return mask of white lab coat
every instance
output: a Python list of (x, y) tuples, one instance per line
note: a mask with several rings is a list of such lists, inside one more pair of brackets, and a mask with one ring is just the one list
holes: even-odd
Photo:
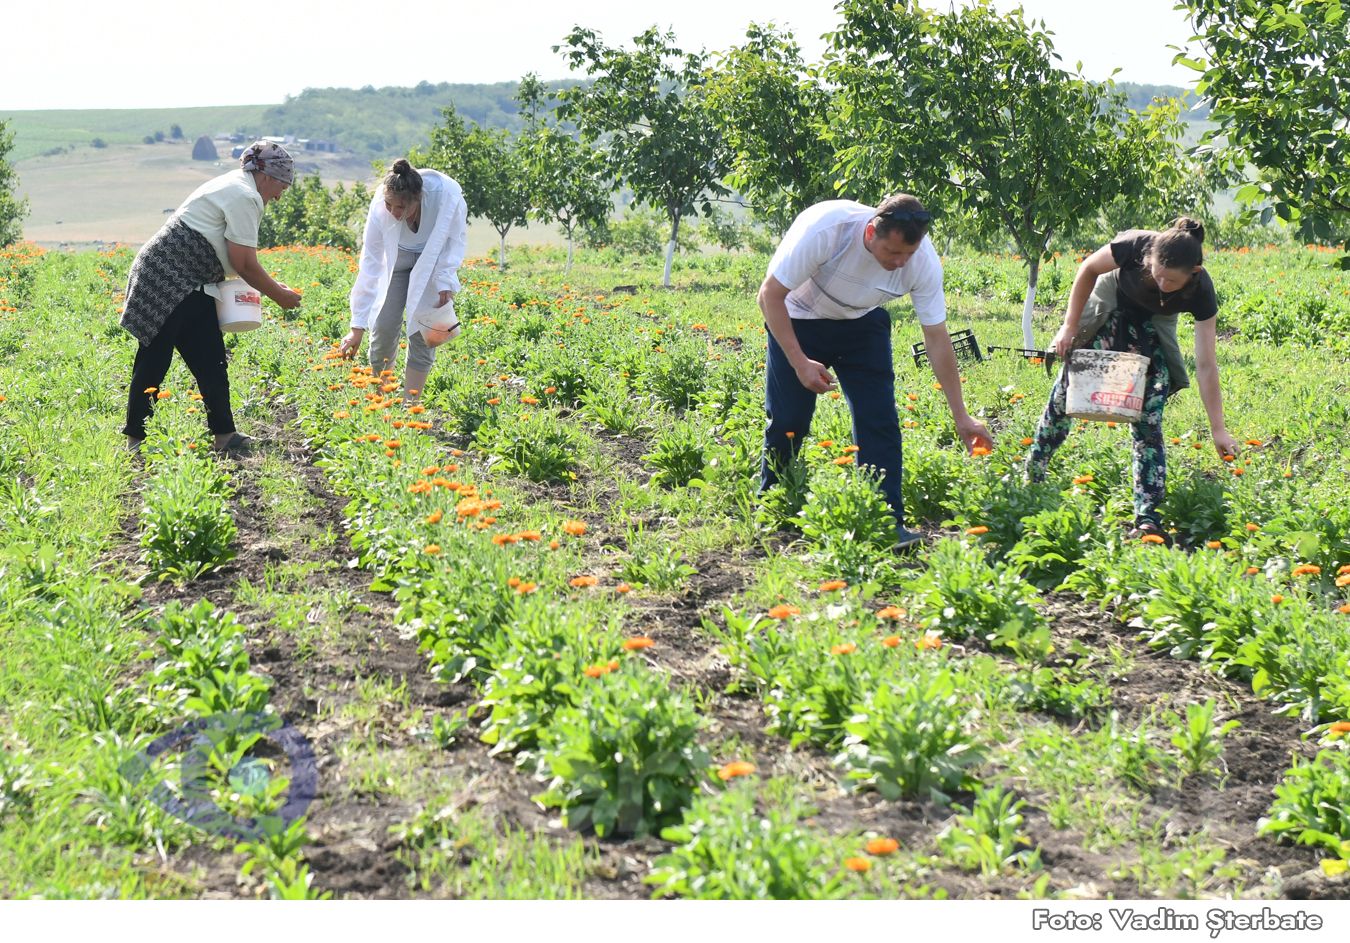
[[(438, 194), (441, 204), (426, 244), (409, 277), (408, 299), (405, 313), (408, 333), (413, 334), (453, 311), (450, 307), (436, 308), (440, 291), (460, 292), (457, 271), (465, 255), (467, 240), (467, 209), (460, 184), (436, 170), (420, 170), (424, 184), (424, 199), (434, 193)], [(368, 212), (358, 274), (350, 293), (351, 323), (352, 328), (368, 329), (383, 306), (399, 251), (399, 235), (402, 224), (385, 209), (383, 189), (378, 187)]]

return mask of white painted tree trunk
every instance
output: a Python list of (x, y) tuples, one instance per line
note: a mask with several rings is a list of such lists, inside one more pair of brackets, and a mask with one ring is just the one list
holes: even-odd
[(1038, 255), (1029, 262), (1029, 269), (1028, 284), (1025, 299), (1022, 320), (1024, 347), (1028, 349), (1034, 349), (1033, 334), (1033, 313), (1039, 274), (1040, 259)]
[(502, 231), (501, 235), (499, 253), (499, 269), (505, 270), (506, 264), (506, 233)]
[(673, 216), (670, 238), (667, 245), (663, 281), (663, 287), (671, 288), (671, 274), (674, 255), (677, 243), (677, 237), (681, 217), (677, 214)]
[(568, 230), (567, 259), (564, 274), (568, 274), (573, 266), (574, 250), (574, 237), (572, 231)]

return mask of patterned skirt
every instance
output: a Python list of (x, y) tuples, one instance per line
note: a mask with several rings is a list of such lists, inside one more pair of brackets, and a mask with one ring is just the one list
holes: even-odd
[(224, 269), (214, 248), (206, 238), (174, 216), (139, 251), (130, 269), (125, 305), (120, 324), (142, 344), (149, 345), (158, 334), (170, 314), (190, 293), (204, 285), (221, 282), (225, 279)]

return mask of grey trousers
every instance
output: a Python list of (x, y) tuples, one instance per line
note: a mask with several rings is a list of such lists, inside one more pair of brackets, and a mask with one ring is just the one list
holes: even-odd
[[(377, 376), (384, 370), (393, 370), (397, 360), (399, 339), (403, 336), (410, 274), (419, 257), (419, 253), (400, 248), (384, 303), (374, 322), (369, 345), (370, 365)], [(411, 371), (429, 372), (435, 360), (435, 349), (428, 346), (419, 331), (408, 337), (407, 354), (407, 369)]]

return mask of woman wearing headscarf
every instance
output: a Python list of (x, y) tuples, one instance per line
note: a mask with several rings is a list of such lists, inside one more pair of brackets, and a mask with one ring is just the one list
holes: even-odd
[(406, 321), (408, 355), (404, 382), (405, 400), (417, 399), (434, 363), (435, 348), (458, 334), (459, 324), (454, 314), (453, 297), (461, 288), (456, 274), (465, 254), (467, 242), (467, 208), (459, 183), (439, 171), (414, 169), (406, 159), (396, 160), (372, 199), (365, 229), (359, 271), (350, 294), (351, 329), (339, 346), (344, 357), (353, 357), (374, 320), (368, 358), (376, 376), (393, 369)]
[(257, 256), (258, 232), (264, 205), (278, 198), (293, 181), (293, 160), (287, 151), (278, 144), (260, 141), (243, 151), (240, 168), (209, 180), (191, 194), (166, 223), (139, 251), (130, 270), (124, 310), (120, 324), (139, 341), (128, 396), (124, 431), (130, 447), (137, 448), (145, 436), (145, 427), (176, 348), (196, 380), (216, 449), (237, 455), (249, 453), (253, 440), (237, 433), (230, 407), (227, 356), (212, 293), (217, 283), (236, 276), (287, 310), (299, 306), (302, 296), (274, 279), (262, 268)]

